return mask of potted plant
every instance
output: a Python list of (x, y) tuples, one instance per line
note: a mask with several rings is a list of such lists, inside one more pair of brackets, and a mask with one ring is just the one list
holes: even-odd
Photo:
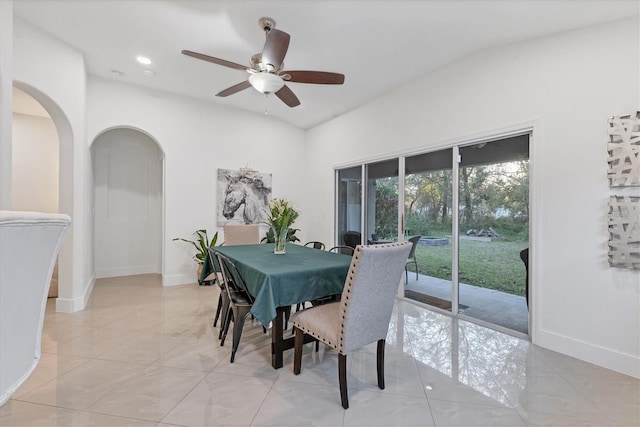
[(174, 238), (173, 241), (182, 241), (190, 244), (194, 246), (197, 252), (193, 256), (194, 261), (198, 263), (197, 275), (198, 281), (201, 284), (208, 281), (206, 279), (201, 282), (200, 278), (204, 261), (208, 255), (209, 248), (216, 246), (218, 238), (218, 233), (217, 231), (209, 241), (206, 229), (195, 230), (193, 234), (196, 238), (195, 240), (191, 240), (180, 238)]
[(299, 240), (294, 236), (295, 230), (290, 233), (290, 228), (297, 218), (298, 218), (299, 214), (286, 199), (278, 198), (280, 199), (269, 199), (269, 209), (267, 223), (269, 225), (274, 237), (275, 247), (274, 254), (282, 254), (286, 253), (285, 245), (289, 236), (291, 236), (292, 241)]

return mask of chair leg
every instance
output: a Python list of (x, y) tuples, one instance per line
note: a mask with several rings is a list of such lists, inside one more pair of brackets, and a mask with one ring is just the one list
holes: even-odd
[(416, 282), (418, 279), (418, 271), (417, 260), (414, 259), (414, 262), (416, 274)]
[(231, 320), (235, 321), (234, 314), (231, 308), (230, 307), (227, 314), (225, 317), (225, 323), (223, 328), (221, 331), (220, 342), (220, 346), (224, 346), (224, 344), (230, 325)]
[(295, 333), (294, 346), (294, 366), (293, 371), (295, 375), (299, 375), (301, 371), (301, 363), (302, 353), (303, 349), (304, 335), (303, 331), (299, 329), (294, 326)]
[(339, 378), (340, 390), (342, 406), (345, 410), (349, 408), (348, 400), (347, 383), (347, 371), (346, 367), (347, 363), (347, 356), (342, 354), (338, 354), (339, 370)]
[(285, 308), (284, 325), (284, 329), (282, 330), (287, 330), (288, 328), (288, 322), (290, 318), (291, 314), (291, 306), (287, 306), (286, 310)]
[(223, 302), (221, 294), (219, 297), (218, 304), (216, 309), (216, 313), (214, 318), (213, 325), (211, 326), (215, 327), (218, 320), (219, 319), (222, 308)]
[(377, 342), (377, 367), (378, 385), (380, 389), (385, 389), (384, 374), (384, 359), (385, 345), (385, 341), (386, 340), (382, 339)]
[(222, 316), (220, 326), (219, 337), (217, 338), (221, 339), (224, 333), (224, 329), (226, 324), (227, 324), (227, 317), (230, 316), (230, 302), (228, 296), (223, 296), (222, 299), (222, 305), (221, 314)]
[(234, 320), (233, 339), (232, 350), (231, 354), (230, 363), (233, 363), (235, 358), (242, 332), (246, 317), (249, 313), (249, 307), (239, 307), (234, 310)]
[(405, 265), (405, 284), (408, 284), (408, 271)]

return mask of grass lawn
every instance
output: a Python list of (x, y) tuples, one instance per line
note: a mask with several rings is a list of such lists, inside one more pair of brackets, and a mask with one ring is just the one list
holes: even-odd
[[(528, 242), (519, 240), (515, 241), (497, 240), (489, 242), (466, 240), (462, 239), (460, 243), (460, 263), (459, 282), (490, 289), (494, 289), (516, 295), (524, 296), (526, 272), (524, 265), (519, 256), (519, 252), (528, 246)], [(451, 260), (452, 246), (450, 244), (445, 246), (429, 246), (419, 245), (416, 249), (416, 256), (420, 274), (451, 280)], [(414, 271), (412, 264), (407, 269)]]

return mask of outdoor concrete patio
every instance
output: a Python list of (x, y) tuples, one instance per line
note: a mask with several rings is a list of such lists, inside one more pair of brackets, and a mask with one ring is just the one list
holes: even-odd
[[(525, 298), (499, 291), (461, 283), (459, 289), (459, 303), (469, 307), (459, 310), (464, 315), (497, 325), (526, 334), (528, 334), (528, 310)], [(451, 282), (446, 280), (420, 274), (417, 281), (415, 273), (409, 272), (405, 290), (410, 290), (449, 301), (451, 300)]]

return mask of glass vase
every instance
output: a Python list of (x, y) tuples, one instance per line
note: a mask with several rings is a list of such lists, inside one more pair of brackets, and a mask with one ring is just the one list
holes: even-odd
[(288, 231), (288, 227), (283, 227), (283, 228), (274, 232), (275, 236), (275, 243), (274, 254), (286, 254), (286, 243)]

